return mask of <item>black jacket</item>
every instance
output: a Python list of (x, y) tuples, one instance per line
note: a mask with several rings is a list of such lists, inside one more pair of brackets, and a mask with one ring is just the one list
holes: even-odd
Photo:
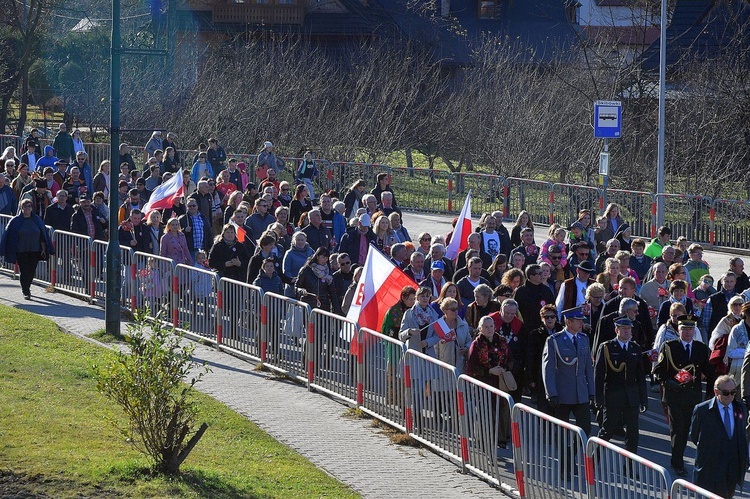
[[(193, 236), (191, 216), (187, 214), (183, 215), (178, 218), (181, 228), (186, 237), (186, 239), (189, 250), (203, 249), (208, 253), (212, 245), (213, 237), (211, 225), (208, 219), (206, 219), (203, 215), (199, 213), (203, 222), (203, 228), (204, 238), (202, 248), (195, 248)], [(190, 231), (184, 230), (189, 227), (191, 227)]]

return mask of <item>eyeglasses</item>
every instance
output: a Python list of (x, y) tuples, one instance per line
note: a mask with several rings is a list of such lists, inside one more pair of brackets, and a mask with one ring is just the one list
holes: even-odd
[(511, 298), (512, 296), (512, 294), (503, 294), (498, 296), (506, 298)]
[(737, 389), (730, 390), (718, 389), (717, 389), (721, 395), (726, 396), (733, 396), (737, 394)]
[(554, 319), (558, 318), (554, 315), (546, 315), (542, 317), (546, 320), (550, 319)]
[(340, 265), (351, 265), (351, 262), (341, 262)]
[(280, 190), (285, 191), (291, 191), (291, 189), (289, 188), (283, 188)]
[(555, 256), (549, 255), (550, 260), (560, 260), (561, 258), (561, 256)]
[(420, 241), (429, 241), (432, 239), (430, 238), (426, 237), (424, 238), (420, 238)]

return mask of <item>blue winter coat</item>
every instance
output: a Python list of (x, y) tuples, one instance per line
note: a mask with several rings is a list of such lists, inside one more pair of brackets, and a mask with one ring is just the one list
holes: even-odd
[[(16, 254), (17, 244), (19, 237), (18, 233), (24, 215), (20, 214), (10, 220), (0, 240), (0, 255), (4, 256), (7, 263), (16, 264)], [(42, 219), (37, 215), (32, 212), (31, 216), (37, 226), (45, 238), (46, 252), (49, 255), (56, 253), (51, 239)]]

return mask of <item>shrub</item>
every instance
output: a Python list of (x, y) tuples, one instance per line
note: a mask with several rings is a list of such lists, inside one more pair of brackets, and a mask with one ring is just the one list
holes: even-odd
[(181, 344), (182, 335), (156, 322), (151, 325), (152, 334), (148, 334), (145, 318), (141, 316), (128, 326), (127, 342), (130, 352), (115, 352), (106, 365), (93, 366), (99, 390), (106, 396), (121, 406), (125, 414), (126, 421), (115, 421), (116, 426), (134, 446), (153, 460), (155, 470), (167, 474), (179, 474), (179, 468), (200, 439), (208, 426), (205, 422), (196, 430), (197, 408), (191, 396), (195, 386), (209, 370), (205, 365), (197, 366), (191, 359), (195, 346)]

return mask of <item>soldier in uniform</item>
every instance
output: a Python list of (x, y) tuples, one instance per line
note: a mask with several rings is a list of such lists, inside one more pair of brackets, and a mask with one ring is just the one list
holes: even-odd
[(685, 315), (678, 318), (679, 338), (665, 342), (660, 349), (658, 360), (653, 371), (663, 388), (663, 402), (666, 406), (669, 420), (672, 451), (671, 464), (678, 476), (683, 477), (688, 476), (684, 464), (684, 453), (689, 435), (691, 417), (695, 406), (703, 401), (702, 379), (705, 375), (708, 387), (714, 386), (714, 369), (709, 360), (709, 348), (703, 343), (693, 340), (696, 321), (696, 317)]
[(633, 322), (627, 317), (622, 317), (614, 321), (616, 337), (601, 344), (597, 354), (595, 368), (596, 408), (603, 413), (603, 423), (599, 433), (600, 438), (609, 441), (616, 431), (625, 425), (626, 431), (625, 447), (629, 452), (637, 453), (639, 433), (638, 412), (646, 412), (648, 400), (641, 348), (632, 338)]

